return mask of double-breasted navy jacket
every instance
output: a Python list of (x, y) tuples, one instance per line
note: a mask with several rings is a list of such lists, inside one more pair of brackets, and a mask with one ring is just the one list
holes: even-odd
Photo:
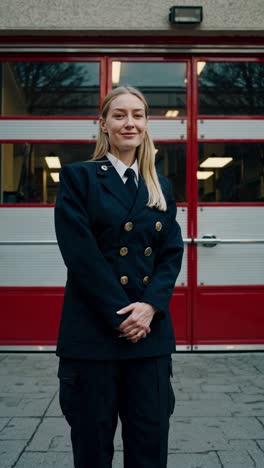
[[(64, 166), (60, 173), (60, 184), (55, 209), (55, 227), (59, 247), (67, 269), (67, 279), (57, 347), (57, 355), (62, 357), (88, 359), (121, 359), (147, 357), (169, 354), (175, 351), (175, 341), (169, 309), (169, 303), (181, 266), (183, 246), (180, 228), (176, 220), (176, 206), (169, 180), (163, 176), (158, 176), (168, 207), (166, 212), (146, 206), (149, 194), (143, 179), (140, 175), (137, 195), (132, 207), (128, 190), (113, 165), (105, 157), (99, 160), (75, 163)], [(159, 309), (151, 323), (151, 332), (144, 338), (135, 343), (123, 338), (119, 338), (117, 328), (128, 315), (116, 315), (117, 310), (137, 301), (150, 303)]]

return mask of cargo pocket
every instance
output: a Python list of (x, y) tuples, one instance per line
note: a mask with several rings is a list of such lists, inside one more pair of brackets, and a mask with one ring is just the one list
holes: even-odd
[(173, 377), (173, 372), (172, 361), (170, 358), (168, 368), (168, 375), (169, 373), (168, 380), (168, 386), (169, 388), (168, 393), (169, 391), (168, 398), (168, 405), (169, 415), (170, 417), (173, 413), (175, 408), (175, 396), (173, 388), (171, 382), (171, 377)]
[(80, 392), (79, 375), (78, 368), (70, 361), (65, 360), (61, 360), (59, 366), (58, 375), (60, 383), (59, 390), (59, 401), (61, 410), (69, 425), (72, 425), (73, 420), (74, 416), (78, 413), (79, 404), (80, 400)]

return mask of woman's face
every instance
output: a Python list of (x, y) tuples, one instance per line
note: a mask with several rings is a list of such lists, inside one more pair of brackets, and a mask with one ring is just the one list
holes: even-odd
[(147, 121), (144, 104), (138, 97), (132, 94), (122, 94), (113, 99), (110, 104), (106, 119), (100, 118), (100, 124), (103, 132), (108, 134), (111, 153), (122, 152), (135, 151), (138, 146), (142, 143), (147, 125)]

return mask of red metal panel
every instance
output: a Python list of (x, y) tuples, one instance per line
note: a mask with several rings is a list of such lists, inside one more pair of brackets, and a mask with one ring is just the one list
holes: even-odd
[[(197, 66), (197, 62), (194, 58), (191, 63), (192, 70), (191, 79), (192, 110), (191, 119), (191, 138), (190, 145), (191, 151), (189, 163), (190, 169), (189, 168), (190, 173), (189, 177), (191, 189), (190, 190), (190, 203), (189, 226), (188, 238), (197, 238), (197, 211), (198, 193), (197, 170), (198, 153), (197, 136), (197, 123), (198, 101), (198, 89)], [(190, 278), (191, 298), (191, 345), (193, 342), (193, 336), (195, 325), (196, 308), (197, 306), (195, 299), (195, 295), (197, 287), (197, 248), (193, 243), (188, 247), (189, 252), (188, 274)]]
[[(230, 36), (223, 35), (211, 36), (202, 36), (196, 37), (192, 34), (189, 36), (168, 35), (156, 34), (135, 36), (135, 34), (125, 35), (113, 34), (112, 32), (110, 36), (102, 35), (87, 36), (53, 35), (46, 36), (20, 35), (14, 36), (10, 35), (0, 37), (0, 43), (18, 45), (22, 47), (27, 44), (30, 45), (34, 44), (39, 45), (60, 45), (65, 46), (72, 45), (103, 46), (105, 50), (105, 45), (130, 45), (156, 45), (169, 46), (174, 45), (178, 46), (208, 45), (213, 47), (214, 45), (229, 46), (241, 45), (251, 46), (259, 46), (264, 45), (264, 36), (240, 36), (236, 35)], [(223, 52), (218, 58), (225, 54)], [(33, 56), (37, 55), (32, 53)]]
[[(57, 340), (58, 330), (64, 292), (64, 287), (0, 287), (0, 297), (1, 309), (3, 313), (1, 320), (0, 337), (0, 346), (7, 345), (55, 345)], [(179, 287), (174, 292), (170, 305), (170, 310), (175, 331), (178, 345), (185, 345), (189, 343), (188, 332), (190, 328), (189, 319), (187, 312), (188, 292), (187, 288)]]
[(0, 287), (0, 293), (1, 315), (0, 340), (0, 345), (55, 345), (57, 340), (58, 330), (61, 311), (63, 300), (64, 288), (60, 287)]
[(170, 304), (170, 310), (174, 331), (176, 338), (176, 345), (189, 345), (191, 340), (190, 331), (190, 319), (191, 317), (188, 311), (190, 310), (190, 298), (189, 289), (185, 287), (176, 287), (173, 294)]
[(245, 286), (231, 287), (226, 286), (222, 287), (199, 287), (196, 296), (197, 307), (196, 307), (194, 320), (195, 322), (193, 344), (197, 345), (222, 344), (264, 344), (264, 315), (263, 311), (264, 295), (264, 286), (256, 287)]

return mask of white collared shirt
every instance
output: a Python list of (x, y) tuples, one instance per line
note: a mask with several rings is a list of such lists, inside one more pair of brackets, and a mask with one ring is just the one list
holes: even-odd
[[(127, 179), (127, 176), (125, 176), (125, 172), (129, 166), (128, 166), (115, 156), (109, 152), (108, 152), (106, 156), (112, 164), (117, 171), (123, 182), (126, 183)], [(139, 175), (138, 164), (137, 158), (131, 167), (130, 165), (130, 168), (134, 170), (135, 174), (135, 182), (138, 187), (138, 179)]]

